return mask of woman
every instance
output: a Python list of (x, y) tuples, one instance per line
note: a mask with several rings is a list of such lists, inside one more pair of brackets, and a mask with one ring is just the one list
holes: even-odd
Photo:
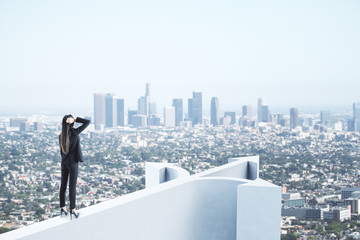
[[(76, 210), (76, 187), (78, 172), (78, 162), (83, 162), (80, 144), (79, 134), (89, 125), (90, 121), (79, 117), (75, 118), (71, 115), (64, 115), (62, 122), (62, 128), (61, 133), (59, 137), (60, 149), (62, 161), (61, 162), (61, 176), (60, 199), (60, 211), (61, 217), (63, 214), (67, 215), (65, 204), (65, 194), (67, 186), (68, 179), (70, 175), (69, 186), (70, 210), (70, 214), (71, 220), (73, 215), (77, 218), (79, 217), (79, 213)], [(78, 122), (83, 124), (77, 128), (73, 128), (74, 122)]]

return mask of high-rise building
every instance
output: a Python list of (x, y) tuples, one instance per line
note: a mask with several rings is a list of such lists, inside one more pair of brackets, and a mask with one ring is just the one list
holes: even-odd
[(151, 101), (151, 84), (150, 83), (146, 83), (146, 90), (145, 97), (147, 97), (147, 99), (150, 103)]
[(320, 121), (323, 125), (324, 124), (328, 125), (331, 119), (331, 116), (329, 111), (321, 111), (320, 114)]
[(156, 103), (152, 102), (150, 102), (149, 105), (149, 115), (156, 115), (157, 114), (157, 110)]
[(44, 128), (44, 123), (42, 122), (34, 122), (34, 131), (42, 131)]
[(135, 117), (138, 113), (138, 112), (137, 110), (128, 110), (128, 125), (130, 125), (134, 124), (134, 115)]
[(225, 112), (224, 114), (224, 118), (229, 117), (230, 117), (230, 123), (228, 124), (232, 125), (236, 124), (236, 113), (234, 112)]
[(219, 100), (217, 97), (213, 97), (211, 100), (211, 124), (214, 126), (218, 126), (219, 124), (220, 113)]
[(29, 120), (26, 118), (17, 117), (15, 118), (10, 118), (10, 127), (15, 127), (20, 128), (22, 123), (26, 122)]
[(291, 108), (290, 111), (290, 128), (292, 129), (296, 128), (299, 124), (299, 122), (298, 109), (296, 108)]
[(135, 115), (132, 120), (133, 122), (133, 127), (138, 128), (143, 128), (147, 127), (147, 116), (143, 115)]
[(26, 122), (21, 122), (20, 125), (20, 131), (30, 131), (30, 125), (28, 121), (24, 121)]
[(95, 129), (101, 129), (104, 125), (105, 127), (105, 94), (97, 93), (95, 93), (94, 96), (94, 117)]
[(193, 104), (193, 100), (194, 99), (190, 98), (188, 100), (188, 120), (192, 121), (192, 112), (193, 106), (192, 108)]
[(353, 106), (353, 127), (354, 131), (360, 131), (360, 102), (356, 103), (354, 103)]
[(263, 108), (262, 108), (264, 103), (262, 98), (258, 98), (258, 106), (257, 110), (258, 112), (257, 116), (258, 122), (262, 122), (263, 120), (262, 114), (263, 112)]
[(146, 96), (143, 96), (138, 99), (138, 111), (140, 115), (143, 115), (148, 116), (148, 101)]
[(202, 93), (200, 92), (193, 92), (192, 105), (192, 114), (191, 119), (194, 127), (197, 124), (202, 124)]
[(117, 126), (125, 126), (125, 114), (124, 103), (124, 99), (119, 99), (118, 97), (116, 105), (117, 111), (116, 110), (117, 114)]
[(173, 107), (165, 107), (164, 110), (164, 126), (167, 127), (175, 127), (175, 108)]
[(147, 126), (158, 126), (162, 125), (160, 123), (160, 118), (154, 115), (150, 115), (147, 119)]
[(115, 127), (117, 123), (116, 104), (117, 103), (116, 99), (112, 93), (107, 93), (105, 99), (105, 127)]
[(261, 119), (261, 122), (270, 122), (270, 115), (269, 106), (265, 105), (262, 105), (261, 107), (261, 111), (260, 115)]
[(172, 105), (175, 109), (175, 124), (176, 126), (180, 126), (180, 122), (184, 121), (183, 120), (183, 100), (181, 99), (173, 99), (173, 103)]
[(244, 105), (242, 108), (242, 117), (243, 119), (252, 120), (252, 106), (250, 105)]

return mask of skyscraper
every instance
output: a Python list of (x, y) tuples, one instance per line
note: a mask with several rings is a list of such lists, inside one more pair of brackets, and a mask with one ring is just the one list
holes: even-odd
[(193, 113), (192, 114), (193, 109), (192, 111), (193, 107), (193, 100), (194, 99), (190, 98), (188, 100), (188, 120), (192, 121), (192, 117)]
[(322, 124), (328, 124), (330, 122), (331, 118), (330, 112), (328, 111), (321, 111), (320, 114), (320, 120)]
[(180, 126), (180, 122), (184, 121), (183, 120), (183, 100), (181, 99), (173, 99), (173, 103), (172, 105), (175, 109), (175, 124), (176, 126)]
[(125, 117), (124, 108), (124, 99), (119, 99), (118, 97), (116, 106), (117, 110), (117, 126), (124, 126), (125, 124), (125, 120), (124, 122)]
[(252, 120), (252, 106), (250, 105), (244, 105), (242, 108), (242, 118), (245, 119)]
[(270, 115), (269, 106), (265, 105), (262, 105), (261, 107), (261, 111), (260, 115), (261, 119), (260, 122), (270, 122)]
[(117, 118), (116, 109), (117, 111), (116, 104), (117, 103), (116, 99), (112, 93), (107, 93), (105, 99), (105, 127), (115, 127), (117, 123)]
[(145, 97), (147, 97), (148, 102), (151, 102), (151, 84), (150, 83), (146, 83), (146, 90)]
[(299, 123), (298, 110), (297, 108), (291, 108), (290, 111), (290, 128), (293, 129), (297, 127)]
[(102, 126), (105, 126), (105, 94), (95, 93), (94, 96), (94, 117), (95, 129), (101, 129)]
[(200, 92), (193, 92), (192, 107), (192, 121), (194, 127), (197, 124), (202, 124), (202, 93)]
[(164, 110), (164, 126), (167, 127), (175, 127), (175, 108), (173, 107), (165, 107)]
[(219, 124), (220, 112), (219, 103), (219, 99), (217, 97), (213, 97), (211, 100), (211, 124), (214, 126), (218, 126)]
[(136, 110), (128, 110), (128, 125), (130, 125), (134, 124), (134, 118), (138, 113), (138, 111)]
[(156, 103), (152, 102), (150, 102), (149, 105), (149, 115), (156, 115), (157, 111)]
[(356, 103), (354, 103), (353, 106), (353, 127), (354, 131), (360, 131), (360, 102)]
[(148, 116), (148, 104), (147, 97), (145, 96), (143, 96), (138, 99), (138, 112), (141, 116), (142, 115)]
[(257, 116), (258, 122), (262, 122), (263, 120), (262, 114), (263, 112), (263, 108), (262, 108), (264, 103), (262, 98), (258, 98), (258, 106), (257, 110), (258, 112)]

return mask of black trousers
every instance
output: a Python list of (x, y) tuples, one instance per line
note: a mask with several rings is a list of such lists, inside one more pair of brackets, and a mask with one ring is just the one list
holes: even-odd
[(64, 207), (65, 205), (65, 196), (67, 185), (68, 180), (70, 177), (69, 184), (69, 193), (70, 205), (70, 209), (72, 209), (76, 208), (76, 186), (78, 174), (78, 163), (74, 161), (70, 161), (70, 162), (63, 164), (62, 162), (61, 167), (61, 184), (59, 198), (60, 196), (60, 207)]

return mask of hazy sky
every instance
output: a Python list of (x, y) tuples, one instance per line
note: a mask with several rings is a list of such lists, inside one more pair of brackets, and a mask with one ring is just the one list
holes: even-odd
[(194, 90), (203, 92), (203, 104), (209, 109), (211, 97), (216, 96), (220, 99), (220, 106), (234, 106), (240, 108), (244, 104), (252, 104), (255, 109), (257, 97), (263, 97), (269, 106), (350, 105), (360, 99), (360, 1), (303, 0), (293, 1), (289, 0), (275, 1), (262, 0), (170, 1), (102, 0), (71, 1), (1, 0), (0, 7), (0, 107), (11, 107), (64, 108), (68, 106), (91, 109), (93, 105), (93, 92), (112, 92), (125, 99), (126, 107), (136, 107), (138, 97), (145, 94), (145, 82), (152, 82), (152, 98), (160, 106), (171, 105), (172, 98), (190, 98)]

